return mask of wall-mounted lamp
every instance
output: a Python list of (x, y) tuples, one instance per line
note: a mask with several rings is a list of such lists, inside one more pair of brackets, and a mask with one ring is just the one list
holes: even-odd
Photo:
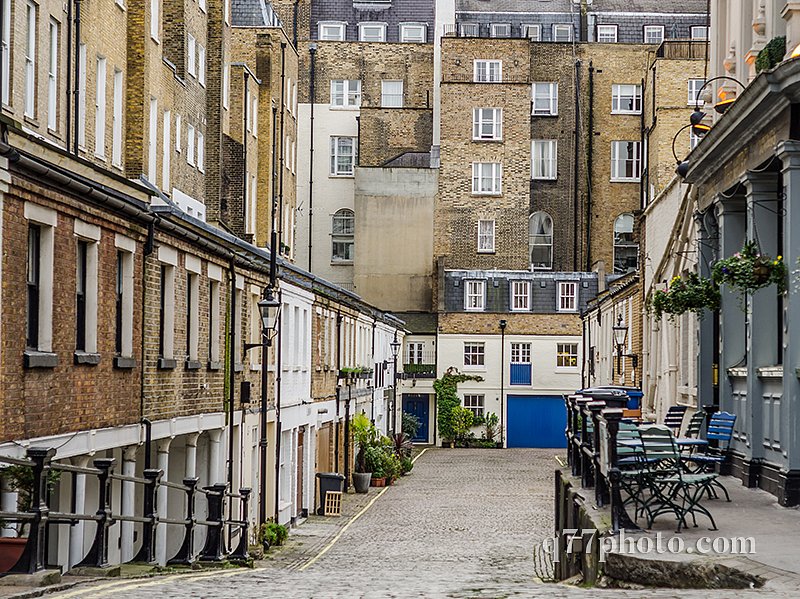
[(623, 318), (621, 313), (618, 316), (617, 324), (612, 327), (613, 334), (613, 338), (617, 351), (617, 374), (622, 374), (621, 367), (622, 350), (627, 341), (628, 329), (627, 325), (623, 325)]

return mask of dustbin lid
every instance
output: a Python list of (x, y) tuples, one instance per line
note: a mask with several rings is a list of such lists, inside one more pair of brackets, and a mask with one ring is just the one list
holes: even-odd
[(344, 476), (338, 473), (334, 472), (324, 472), (322, 473), (318, 473), (317, 472), (316, 477), (321, 478), (332, 478), (342, 480), (344, 480)]

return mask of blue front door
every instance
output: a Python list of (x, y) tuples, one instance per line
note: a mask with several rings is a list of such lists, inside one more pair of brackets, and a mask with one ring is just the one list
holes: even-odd
[(566, 414), (563, 397), (559, 396), (532, 396), (511, 395), (507, 397), (507, 447), (561, 448), (566, 447), (565, 433), (566, 421)]
[(426, 394), (403, 394), (403, 413), (407, 413), (414, 416), (419, 420), (420, 424), (417, 434), (412, 440), (415, 442), (421, 442), (425, 443), (429, 442), (429, 396)]

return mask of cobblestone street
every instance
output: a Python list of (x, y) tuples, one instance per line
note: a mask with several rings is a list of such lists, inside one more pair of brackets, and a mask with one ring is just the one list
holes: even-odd
[[(421, 456), (411, 474), (386, 491), (365, 513), (343, 532), (337, 542), (314, 562), (311, 557), (300, 562), (292, 554), (292, 548), (255, 570), (236, 570), (168, 577), (144, 581), (117, 581), (65, 592), (60, 597), (170, 598), (197, 597), (231, 598), (280, 597), (316, 598), (325, 597), (596, 597), (607, 593), (609, 597), (706, 597), (710, 591), (647, 590), (601, 591), (538, 583), (534, 580), (532, 549), (552, 531), (554, 450), (451, 450), (433, 449)], [(763, 589), (759, 591), (721, 591), (723, 597), (790, 597), (798, 595)], [(380, 490), (371, 489), (370, 497)], [(302, 534), (302, 525), (294, 534)], [(319, 552), (315, 545), (311, 556)]]

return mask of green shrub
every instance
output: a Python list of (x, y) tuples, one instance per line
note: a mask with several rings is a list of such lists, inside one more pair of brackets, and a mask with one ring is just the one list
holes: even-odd
[(404, 475), (410, 473), (414, 465), (413, 460), (409, 457), (402, 457), (401, 460), (401, 474)]
[(457, 390), (458, 384), (467, 381), (483, 381), (482, 377), (475, 375), (467, 375), (458, 372), (454, 367), (450, 367), (442, 377), (434, 381), (433, 386), (436, 394), (437, 408), (437, 421), (441, 437), (448, 442), (457, 440), (458, 427), (460, 423), (456, 421), (458, 414), (455, 408), (461, 408), (461, 402)]
[(259, 530), (258, 541), (263, 545), (269, 547), (283, 545), (288, 537), (288, 530), (286, 526), (273, 522), (263, 523)]
[(402, 432), (406, 434), (411, 439), (415, 438), (421, 425), (420, 420), (415, 415), (403, 412), (402, 417)]
[(757, 72), (774, 68), (778, 64), (783, 61), (786, 51), (786, 39), (783, 35), (770, 40), (758, 54), (755, 63)]

